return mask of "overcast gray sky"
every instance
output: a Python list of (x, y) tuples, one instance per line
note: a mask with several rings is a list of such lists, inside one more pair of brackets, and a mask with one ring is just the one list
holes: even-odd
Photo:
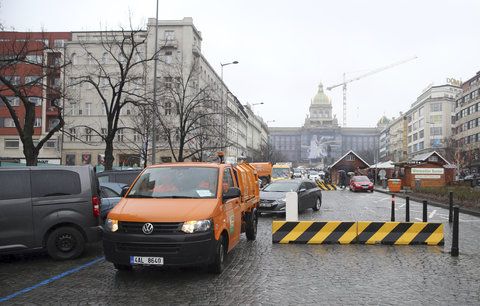
[[(302, 126), (311, 98), (315, 95), (319, 81), (328, 86), (341, 82), (344, 71), (349, 78), (416, 55), (417, 59), (349, 84), (347, 94), (348, 126), (374, 126), (382, 115), (397, 116), (400, 111), (405, 111), (431, 82), (437, 85), (444, 84), (447, 77), (466, 80), (480, 70), (480, 36), (478, 24), (480, 9), (480, 1), (472, 0), (431, 1), (409, 0), (394, 1), (380, 0), (371, 1), (343, 0), (330, 1), (310, 0), (287, 1), (283, 0), (204, 0), (160, 1), (159, 19), (180, 19), (193, 16), (195, 26), (202, 32), (203, 42), (202, 51), (213, 67), (220, 71), (220, 63), (237, 60), (241, 63), (224, 67), (224, 81), (243, 103), (265, 103), (253, 107), (265, 120), (276, 120), (270, 126)], [(3, 24), (18, 31), (65, 31), (111, 29), (128, 24), (129, 10), (132, 14), (135, 26), (145, 26), (147, 18), (155, 16), (155, 0), (86, 0), (78, 1), (56, 0), (0, 0), (0, 19)], [(342, 112), (342, 89), (338, 88), (326, 93), (332, 98), (334, 111), (341, 124)]]

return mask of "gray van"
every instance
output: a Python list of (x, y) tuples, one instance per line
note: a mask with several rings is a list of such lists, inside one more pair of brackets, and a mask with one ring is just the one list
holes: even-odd
[(41, 249), (46, 249), (51, 257), (58, 260), (76, 258), (83, 253), (86, 242), (100, 241), (102, 230), (100, 223), (100, 202), (98, 182), (92, 166), (55, 166), (53, 167), (36, 167), (0, 168), (0, 254), (10, 254)]

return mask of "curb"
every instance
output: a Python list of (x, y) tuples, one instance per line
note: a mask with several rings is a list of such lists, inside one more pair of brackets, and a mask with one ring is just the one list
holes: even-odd
[[(461, 207), (459, 207), (460, 212), (465, 214), (472, 215), (478, 217), (480, 217), (480, 211), (475, 211)], [(413, 196), (406, 195), (403, 193), (394, 193), (397, 197), (405, 199), (407, 197), (405, 196), (409, 196), (412, 201), (420, 202), (420, 204), (423, 200), (423, 199), (416, 197), (411, 197)], [(437, 202), (428, 200), (428, 205), (444, 208), (448, 210), (449, 210), (449, 205), (444, 203)], [(392, 195), (390, 194), (393, 194), (386, 190), (377, 189), (373, 189), (377, 192), (381, 192), (382, 193)]]

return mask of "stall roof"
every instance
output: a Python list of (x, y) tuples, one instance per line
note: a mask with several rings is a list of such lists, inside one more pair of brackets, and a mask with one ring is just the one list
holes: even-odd
[(443, 160), (446, 164), (450, 164), (450, 162), (449, 162), (437, 152), (435, 151), (433, 151), (429, 153), (426, 153), (414, 156), (411, 161), (416, 162), (426, 162), (431, 156), (435, 154), (436, 155)]
[(370, 167), (370, 165), (357, 154), (353, 151), (351, 150), (349, 151), (335, 162), (329, 167), (332, 168), (339, 162), (343, 159), (349, 154), (351, 153), (357, 157), (359, 159), (368, 167)]
[(393, 161), (390, 160), (385, 162), (380, 162), (371, 166), (370, 167), (370, 168), (379, 169), (393, 169), (395, 166), (393, 162)]

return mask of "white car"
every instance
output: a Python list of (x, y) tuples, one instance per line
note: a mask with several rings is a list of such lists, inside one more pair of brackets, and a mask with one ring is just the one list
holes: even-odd
[(311, 171), (308, 173), (308, 177), (309, 179), (314, 181), (320, 178), (320, 174), (316, 171)]

